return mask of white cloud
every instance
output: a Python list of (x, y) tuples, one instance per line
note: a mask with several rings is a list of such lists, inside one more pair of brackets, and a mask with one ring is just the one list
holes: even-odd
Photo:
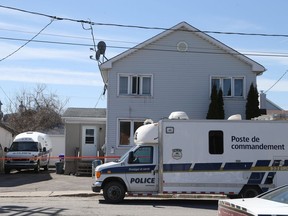
[(42, 68), (28, 68), (6, 67), (7, 68), (0, 67), (0, 80), (11, 81), (34, 83), (58, 84), (66, 85), (89, 86), (103, 86), (102, 79), (99, 73), (93, 72), (70, 71), (66, 70), (61, 70)]

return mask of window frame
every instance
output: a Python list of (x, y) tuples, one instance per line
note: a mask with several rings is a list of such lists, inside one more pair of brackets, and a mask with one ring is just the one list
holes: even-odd
[(139, 159), (140, 158), (139, 155), (135, 154), (139, 151), (141, 151), (141, 149), (149, 149), (149, 161), (145, 161), (141, 162), (141, 158), (138, 162), (133, 162), (128, 164), (144, 164), (142, 165), (149, 164), (153, 164), (154, 160), (154, 147), (152, 146), (143, 146), (139, 147), (139, 148), (135, 150), (134, 155), (134, 157), (137, 157)]
[[(91, 127), (89, 126), (84, 126), (82, 127), (83, 133), (83, 139), (85, 146), (86, 144), (88, 145), (92, 145), (96, 144), (96, 128), (92, 126)], [(93, 135), (91, 135), (87, 134), (87, 130), (91, 130), (95, 131), (93, 133)], [(90, 138), (93, 137), (93, 143), (91, 142), (87, 142), (87, 138)]]
[[(245, 93), (245, 77), (241, 76), (231, 77), (233, 76), (211, 76), (210, 79), (210, 97), (213, 85), (217, 79), (217, 89), (218, 91), (220, 87), (221, 88), (223, 93), (223, 98), (246, 98)], [(238, 80), (242, 80), (242, 95), (234, 95), (238, 92), (235, 90), (236, 84), (234, 83)], [(230, 80), (230, 95), (228, 90), (228, 94), (226, 93), (226, 89), (224, 89), (224, 82), (226, 80)]]
[[(135, 145), (134, 140), (134, 134), (137, 128), (138, 128), (144, 124), (145, 119), (138, 119), (140, 118), (135, 119), (119, 118), (117, 121), (117, 146), (120, 147), (130, 147), (134, 145)], [(121, 123), (123, 123), (124, 122), (129, 122), (130, 124), (130, 131), (129, 129), (130, 136), (128, 137), (129, 143), (127, 144), (121, 144)], [(139, 123), (140, 124), (135, 130), (135, 123)]]
[[(152, 74), (140, 74), (142, 75), (136, 74), (127, 74), (120, 73), (118, 76), (117, 95), (120, 96), (132, 96), (149, 97), (153, 96), (153, 78)], [(145, 90), (147, 90), (145, 86), (145, 79), (148, 78), (150, 79), (150, 86), (148, 86), (150, 92), (149, 93), (145, 93)], [(129, 86), (125, 86), (127, 87), (121, 89), (121, 78), (127, 78), (127, 83), (124, 83)], [(126, 90), (126, 94), (124, 91), (122, 90)]]
[[(221, 130), (209, 130), (208, 135), (208, 151), (210, 155), (223, 155), (224, 153), (224, 132)], [(216, 141), (222, 143), (215, 143)]]

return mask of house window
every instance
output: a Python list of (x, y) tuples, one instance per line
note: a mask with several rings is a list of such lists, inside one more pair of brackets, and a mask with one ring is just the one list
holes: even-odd
[(118, 91), (119, 95), (137, 95), (148, 96), (152, 95), (152, 76), (150, 75), (120, 75), (119, 78), (119, 84)]
[(119, 145), (121, 146), (125, 146), (134, 144), (134, 134), (137, 129), (141, 126), (142, 126), (144, 121), (134, 120), (119, 120)]
[(90, 129), (86, 128), (85, 131), (85, 144), (94, 144), (95, 142), (95, 129)]
[(223, 154), (224, 150), (223, 135), (223, 131), (209, 131), (209, 153), (212, 154)]
[(223, 97), (243, 97), (244, 95), (244, 78), (226, 77), (212, 77), (211, 82), (211, 90), (214, 84), (215, 85), (218, 91), (221, 88), (223, 92)]

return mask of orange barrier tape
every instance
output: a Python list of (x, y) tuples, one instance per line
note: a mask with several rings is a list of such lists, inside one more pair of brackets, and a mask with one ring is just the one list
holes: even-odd
[[(54, 156), (49, 158), (51, 159), (49, 160), (53, 159), (51, 160), (56, 160), (63, 159), (61, 160), (65, 159), (63, 160), (72, 159), (76, 160), (85, 159), (96, 159), (94, 160), (101, 159), (99, 160), (104, 159), (117, 159), (121, 157), (119, 156), (78, 156), (80, 157), (74, 156), (70, 156), (58, 157)], [(33, 160), (36, 158), (34, 157), (26, 158), (28, 157), (23, 158), (25, 157), (19, 158), (21, 157), (17, 158), (2, 158), (4, 157), (0, 158), (0, 161), (11, 160), (21, 160), (26, 159), (24, 160), (28, 159), (26, 160), (30, 159)], [(37, 157), (40, 158), (42, 157)]]

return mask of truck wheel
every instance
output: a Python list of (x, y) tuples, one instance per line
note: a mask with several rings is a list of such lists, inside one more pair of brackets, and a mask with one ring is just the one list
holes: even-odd
[(250, 198), (254, 197), (258, 195), (262, 192), (260, 188), (257, 186), (244, 186), (240, 193), (240, 196), (244, 198)]
[(34, 169), (34, 171), (35, 173), (39, 173), (40, 171), (40, 164), (38, 160), (37, 165)]
[(122, 202), (125, 196), (125, 192), (123, 184), (120, 183), (120, 182), (112, 181), (114, 182), (110, 182), (104, 186), (103, 193), (103, 195), (106, 201), (113, 204), (117, 203)]

